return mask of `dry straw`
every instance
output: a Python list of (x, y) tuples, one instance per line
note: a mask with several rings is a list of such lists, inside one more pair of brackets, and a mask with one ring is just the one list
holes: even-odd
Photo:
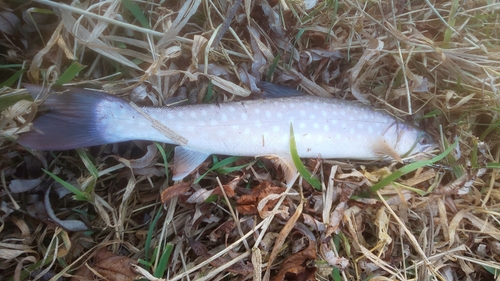
[[(1, 69), (12, 81), (0, 81), (4, 87), (0, 93), (0, 185), (0, 269), (8, 280), (32, 280), (98, 276), (112, 280), (130, 280), (140, 276), (149, 280), (492, 280), (498, 277), (500, 247), (498, 173), (500, 158), (498, 120), (500, 63), (498, 11), (500, 4), (489, 1), (384, 1), (330, 0), (325, 1), (201, 0), (165, 1), (61, 1), (36, 0), (20, 6), (10, 1), (1, 2), (2, 31), (3, 62), (18, 63), (24, 70), (13, 76), (12, 65)], [(266, 160), (215, 157), (211, 166), (226, 160), (228, 164), (208, 173), (202, 180), (190, 183), (188, 191), (172, 185), (167, 176), (172, 147), (159, 145), (152, 148), (140, 142), (75, 151), (44, 153), (21, 148), (14, 139), (27, 129), (37, 110), (36, 103), (28, 102), (20, 81), (48, 85), (62, 84), (103, 89), (139, 104), (166, 105), (175, 94), (179, 100), (222, 102), (249, 96), (266, 77), (277, 83), (295, 86), (309, 94), (350, 99), (369, 104), (426, 128), (450, 154), (432, 165), (409, 166), (396, 163), (347, 163), (332, 161), (305, 160), (306, 167), (322, 180), (322, 192), (299, 179), (295, 185), (279, 186), (283, 174)], [(64, 221), (77, 220), (89, 227), (86, 232), (74, 231)], [(73, 60), (86, 67), (68, 78), (66, 72)], [(256, 204), (242, 205), (240, 200), (246, 193)], [(398, 174), (380, 189), (377, 182)], [(206, 162), (199, 170), (199, 176), (212, 167)], [(140, 260), (133, 273), (129, 262)], [(48, 218), (49, 209), (60, 221)], [(250, 193), (261, 186), (262, 194)], [(52, 185), (50, 196), (42, 196)]]

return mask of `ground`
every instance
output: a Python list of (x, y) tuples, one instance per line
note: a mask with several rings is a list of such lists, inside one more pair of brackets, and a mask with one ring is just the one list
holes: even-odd
[[(349, 0), (327, 1), (197, 0), (165, 1), (157, 0), (59, 1), (37, 0), (31, 2), (0, 0), (1, 89), (0, 94), (0, 269), (5, 280), (105, 279), (116, 280), (150, 279), (183, 280), (493, 280), (498, 278), (500, 247), (498, 173), (500, 167), (498, 78), (500, 73), (498, 7), (497, 1), (365, 1)], [(17, 136), (30, 129), (31, 122), (40, 112), (39, 103), (32, 100), (22, 84), (84, 87), (107, 91), (140, 105), (164, 106), (174, 100), (219, 103), (257, 93), (257, 81), (267, 81), (296, 88), (308, 94), (363, 102), (423, 128), (439, 143), (439, 151), (427, 159), (410, 162), (343, 162), (319, 159), (302, 159), (304, 175), (311, 172), (317, 181), (305, 181), (302, 176), (292, 185), (283, 185), (285, 175), (270, 159), (214, 156), (183, 182), (175, 183), (171, 180), (172, 145), (132, 142), (65, 151), (45, 152), (27, 149), (16, 142)]]

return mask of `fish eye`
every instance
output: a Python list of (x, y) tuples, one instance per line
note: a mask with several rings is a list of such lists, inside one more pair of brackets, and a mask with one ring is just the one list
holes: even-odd
[(420, 144), (425, 145), (429, 144), (430, 143), (429, 138), (429, 136), (427, 135), (423, 135), (420, 140)]

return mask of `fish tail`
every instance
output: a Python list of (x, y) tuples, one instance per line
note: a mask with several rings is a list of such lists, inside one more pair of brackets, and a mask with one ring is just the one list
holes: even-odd
[[(26, 147), (39, 150), (65, 150), (104, 144), (111, 143), (117, 141), (109, 138), (100, 126), (98, 120), (104, 116), (98, 116), (97, 108), (102, 101), (106, 100), (114, 104), (118, 107), (129, 106), (124, 100), (110, 95), (95, 91), (73, 88), (64, 91), (62, 94), (51, 93), (43, 104), (43, 108), (47, 108), (50, 112), (41, 116), (34, 121), (32, 130), (19, 136), (17, 142)], [(25, 85), (26, 88), (35, 99), (42, 91), (42, 87), (34, 85)]]

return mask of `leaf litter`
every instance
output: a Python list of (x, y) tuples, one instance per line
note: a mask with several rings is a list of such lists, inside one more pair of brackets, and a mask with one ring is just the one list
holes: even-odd
[[(150, 280), (250, 280), (410, 280), (487, 280), (499, 277), (498, 183), (500, 162), (498, 106), (499, 38), (495, 5), (485, 1), (421, 1), (365, 2), (354, 0), (326, 1), (129, 1), (89, 1), (72, 5), (44, 0), (36, 0), (26, 4), (6, 0), (0, 4), (2, 78), (10, 81), (0, 92), (0, 184), (0, 269), (9, 280), (97, 277), (112, 280), (132, 280), (140, 276)], [(50, 85), (70, 74), (72, 85), (103, 89), (140, 105), (164, 105), (169, 101), (219, 102), (241, 99), (257, 92), (258, 82), (264, 79), (295, 87), (308, 94), (357, 100), (390, 112), (402, 120), (414, 120), (451, 152), (426, 166), (391, 163), (345, 163), (334, 161), (305, 161), (305, 167), (317, 175), (323, 189), (317, 190), (303, 180), (285, 187), (282, 183), (286, 175), (266, 159), (242, 159), (214, 170), (210, 161), (203, 164), (196, 175), (178, 184), (168, 179), (172, 147), (134, 142), (89, 148), (84, 155), (75, 151), (43, 152), (26, 150), (15, 143), (18, 134), (27, 131), (37, 111), (37, 104), (27, 100), (21, 82)], [(65, 73), (74, 60), (87, 68), (79, 73)], [(58, 181), (43, 172), (42, 168), (58, 176)]]

